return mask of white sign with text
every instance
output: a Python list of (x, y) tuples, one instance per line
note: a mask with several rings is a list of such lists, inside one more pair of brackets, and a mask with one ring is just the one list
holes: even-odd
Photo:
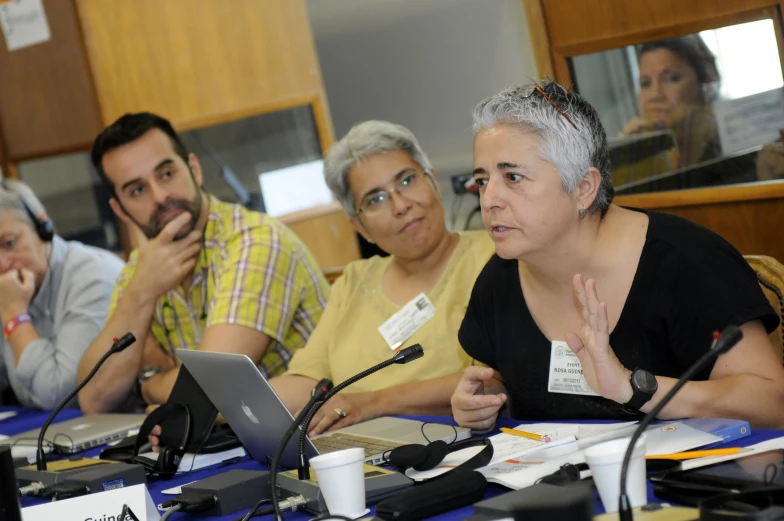
[(713, 108), (717, 121), (723, 156), (756, 146), (770, 143), (779, 139), (779, 131), (784, 128), (784, 88), (779, 88), (740, 98), (727, 100), (714, 101)]
[(132, 517), (126, 515), (124, 520), (120, 517), (123, 510), (123, 505), (127, 505), (139, 521), (160, 521), (160, 515), (145, 485), (141, 484), (133, 486), (44, 504), (22, 509), (22, 521), (130, 521)]

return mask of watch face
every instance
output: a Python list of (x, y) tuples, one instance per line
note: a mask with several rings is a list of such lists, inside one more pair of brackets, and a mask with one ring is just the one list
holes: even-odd
[(647, 394), (654, 394), (658, 388), (658, 383), (654, 375), (647, 371), (643, 370), (635, 370), (632, 377), (634, 387)]

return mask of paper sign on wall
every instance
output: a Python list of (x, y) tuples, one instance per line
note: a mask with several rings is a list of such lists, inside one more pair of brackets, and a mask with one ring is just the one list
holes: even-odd
[[(140, 521), (160, 521), (160, 515), (145, 485), (140, 484), (134, 486), (87, 495), (69, 499), (25, 508), (21, 510), (23, 521), (86, 521), (90, 520), (95, 521), (113, 519), (120, 521), (120, 515), (123, 509), (123, 505), (127, 505)], [(132, 518), (126, 517), (125, 521)]]
[(0, 2), (0, 26), (5, 37), (6, 43), (10, 52), (50, 40), (51, 36), (47, 19), (41, 0), (9, 0)]

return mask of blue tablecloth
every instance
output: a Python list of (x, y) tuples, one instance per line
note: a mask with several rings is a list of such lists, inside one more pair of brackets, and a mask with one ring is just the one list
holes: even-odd
[[(147, 484), (154, 503), (159, 504), (172, 497), (162, 494), (163, 490), (182, 485), (209, 477), (231, 469), (267, 470), (266, 466), (247, 457), (241, 460), (209, 468), (178, 475), (169, 480), (156, 480)], [(0, 407), (0, 411), (17, 410), (17, 416), (0, 422), (0, 434), (11, 435), (40, 427), (46, 419), (49, 413), (18, 407)], [(732, 446), (746, 446), (777, 437), (784, 436), (784, 431), (764, 430), (752, 430), (751, 435), (731, 443)], [(198, 519), (202, 521), (220, 520), (225, 521), (233, 520), (245, 512), (240, 512), (220, 517), (212, 517), (177, 512), (172, 516), (170, 520), (187, 519)], [(440, 521), (453, 521), (465, 519), (473, 514), (473, 508), (469, 506), (431, 518)], [(486, 499), (509, 491), (509, 489), (490, 483), (487, 488)], [(293, 521), (305, 521), (315, 516), (305, 513), (286, 513), (286, 519)], [(70, 409), (62, 412), (55, 421), (62, 421), (81, 415), (78, 410)], [(512, 427), (523, 422), (502, 417), (498, 423), (498, 427)], [(454, 424), (451, 417), (419, 417), (424, 421), (436, 421)], [(23, 498), (22, 507), (40, 504), (40, 500), (33, 498)], [(596, 493), (595, 496), (595, 509), (598, 514), (604, 511)], [(649, 501), (657, 501), (652, 492), (652, 485), (648, 481), (648, 493)], [(93, 457), (99, 453), (101, 449), (93, 449), (85, 454)], [(265, 516), (267, 520), (272, 516)]]

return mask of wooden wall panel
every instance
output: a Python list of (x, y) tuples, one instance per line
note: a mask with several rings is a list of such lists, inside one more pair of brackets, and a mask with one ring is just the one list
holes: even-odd
[(743, 254), (756, 254), (772, 256), (781, 262), (784, 258), (784, 240), (782, 240), (782, 218), (784, 214), (784, 199), (769, 199), (760, 201), (742, 201), (670, 208), (659, 208), (655, 210), (675, 214), (687, 218), (719, 234)]
[(108, 124), (124, 113), (147, 110), (165, 115), (180, 130), (200, 127), (311, 102), (316, 97), (323, 97), (323, 86), (304, 0), (137, 0), (122, 2), (99, 0), (76, 0), (82, 23), (104, 123)]
[(4, 38), (0, 35), (0, 121), (6, 151), (12, 161), (89, 148), (101, 127), (100, 119), (88, 63), (84, 50), (79, 22), (73, 0), (43, 0), (51, 35), (51, 40), (12, 52), (8, 51)]
[(356, 233), (339, 203), (335, 202), (331, 204), (280, 217), (281, 221), (294, 231), (313, 252), (322, 270), (344, 266), (350, 262), (360, 258), (360, 253)]
[[(660, 0), (652, 1), (630, 0), (539, 0), (543, 3), (551, 45), (555, 50), (605, 39), (612, 39), (634, 34), (647, 33), (655, 34), (677, 25), (696, 23), (706, 19), (730, 16), (765, 7), (778, 6), (778, 0)], [(569, 55), (578, 53), (565, 53)]]

